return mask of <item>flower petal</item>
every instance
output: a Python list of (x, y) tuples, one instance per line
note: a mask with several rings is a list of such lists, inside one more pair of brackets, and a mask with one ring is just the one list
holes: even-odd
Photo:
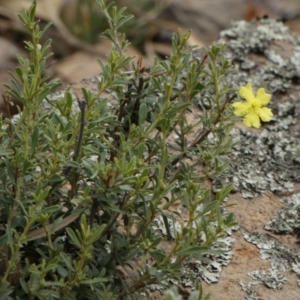
[(244, 117), (243, 122), (246, 126), (250, 127), (254, 126), (252, 127), (259, 128), (261, 125), (260, 120), (258, 116), (254, 111), (251, 111)]
[(236, 102), (231, 105), (234, 107), (234, 114), (237, 116), (243, 116), (247, 114), (248, 113), (251, 106), (249, 103), (245, 102)]
[(252, 90), (252, 86), (249, 82), (247, 85), (240, 88), (239, 91), (239, 95), (248, 101), (250, 101), (250, 102), (254, 100), (255, 98), (255, 97)]
[(271, 98), (272, 95), (266, 93), (264, 88), (260, 88), (257, 92), (256, 99), (260, 102), (262, 106), (265, 106), (270, 102)]
[(257, 111), (258, 116), (263, 120), (261, 121), (267, 122), (271, 120), (273, 115), (272, 111), (271, 110), (271, 109), (264, 107), (260, 108)]

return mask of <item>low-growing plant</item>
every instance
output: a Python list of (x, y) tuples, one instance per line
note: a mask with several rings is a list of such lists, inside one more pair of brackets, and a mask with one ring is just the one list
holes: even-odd
[[(106, 5), (105, 0), (96, 0), (111, 27), (102, 35), (113, 42), (107, 65), (99, 61), (102, 71), (96, 93), (83, 88), (84, 98), (75, 101), (69, 88), (61, 99), (49, 100), (49, 94), (61, 84), (44, 76), (51, 40), (40, 46), (39, 41), (45, 30), (40, 30), (38, 22), (34, 20), (36, 1), (29, 10), (20, 12), (20, 18), (32, 36), (32, 41), (25, 43), (31, 59), (18, 58), (20, 66), (16, 69), (7, 92), (21, 102), (24, 108), (17, 118), (0, 120), (0, 165), (1, 253), (0, 272), (1, 276), (0, 299), (128, 299), (151, 298), (150, 286), (154, 284), (167, 288), (176, 280), (192, 275), (184, 267), (189, 261), (206, 259), (205, 254), (217, 252), (211, 248), (229, 227), (234, 226), (233, 215), (222, 208), (232, 186), (224, 186), (217, 192), (212, 191), (209, 180), (218, 177), (227, 168), (232, 142), (229, 132), (233, 124), (229, 103), (232, 91), (224, 82), (224, 78), (231, 69), (231, 63), (220, 55), (225, 45), (212, 45), (200, 59), (193, 54), (195, 49), (185, 46), (191, 32), (173, 34), (173, 52), (169, 58), (145, 68), (140, 59), (135, 65), (132, 58), (125, 55), (129, 44), (124, 35), (119, 37), (119, 27), (130, 18), (123, 15), (124, 9), (117, 10), (113, 3)], [(194, 293), (193, 299), (201, 299), (202, 292)], [(189, 118), (193, 113), (197, 117), (193, 122)]]

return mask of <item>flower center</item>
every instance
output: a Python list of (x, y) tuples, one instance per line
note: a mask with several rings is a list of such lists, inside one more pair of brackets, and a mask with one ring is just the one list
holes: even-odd
[(259, 100), (255, 99), (251, 101), (252, 108), (255, 109), (262, 107), (261, 106), (261, 104)]

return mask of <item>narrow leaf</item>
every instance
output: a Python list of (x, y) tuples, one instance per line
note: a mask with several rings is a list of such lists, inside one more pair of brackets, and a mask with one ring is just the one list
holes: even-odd
[(182, 256), (199, 255), (209, 251), (209, 247), (205, 246), (196, 246), (186, 249), (184, 249), (178, 252), (177, 255), (178, 257)]
[(68, 234), (71, 239), (71, 240), (75, 246), (77, 246), (80, 250), (82, 246), (75, 233), (71, 228), (66, 228), (66, 230)]

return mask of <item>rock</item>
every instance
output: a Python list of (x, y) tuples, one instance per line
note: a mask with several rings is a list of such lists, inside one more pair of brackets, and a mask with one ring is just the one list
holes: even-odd
[(261, 18), (251, 22), (241, 21), (233, 22), (232, 28), (225, 30), (221, 32), (219, 42), (228, 44), (226, 57), (231, 59), (239, 72), (231, 75), (230, 79), (236, 87), (248, 82), (250, 82), (257, 87), (263, 87), (273, 94), (281, 92), (285, 92), (295, 83), (299, 83), (300, 75), (300, 38), (290, 29), (281, 22), (273, 19), (265, 18)]
[(263, 18), (249, 22), (242, 21), (234, 22), (232, 28), (222, 31), (218, 43), (227, 43), (227, 48), (225, 54), (227, 58), (231, 59), (236, 69), (234, 73), (230, 74), (225, 80), (237, 89), (250, 81), (255, 90), (262, 87), (272, 94), (272, 99), (270, 103), (274, 116), (270, 123), (264, 123), (260, 130), (255, 130), (239, 125), (233, 129), (232, 134), (238, 143), (235, 147), (232, 156), (233, 173), (226, 179), (233, 182), (246, 199), (256, 197), (266, 190), (273, 192), (284, 192), (293, 190), (293, 180), (300, 180), (299, 163), (295, 161), (294, 150), (299, 144), (299, 125), (297, 121), (300, 110), (299, 94), (300, 88), (299, 84), (300, 72), (300, 38), (291, 30), (281, 22), (267, 18)]

